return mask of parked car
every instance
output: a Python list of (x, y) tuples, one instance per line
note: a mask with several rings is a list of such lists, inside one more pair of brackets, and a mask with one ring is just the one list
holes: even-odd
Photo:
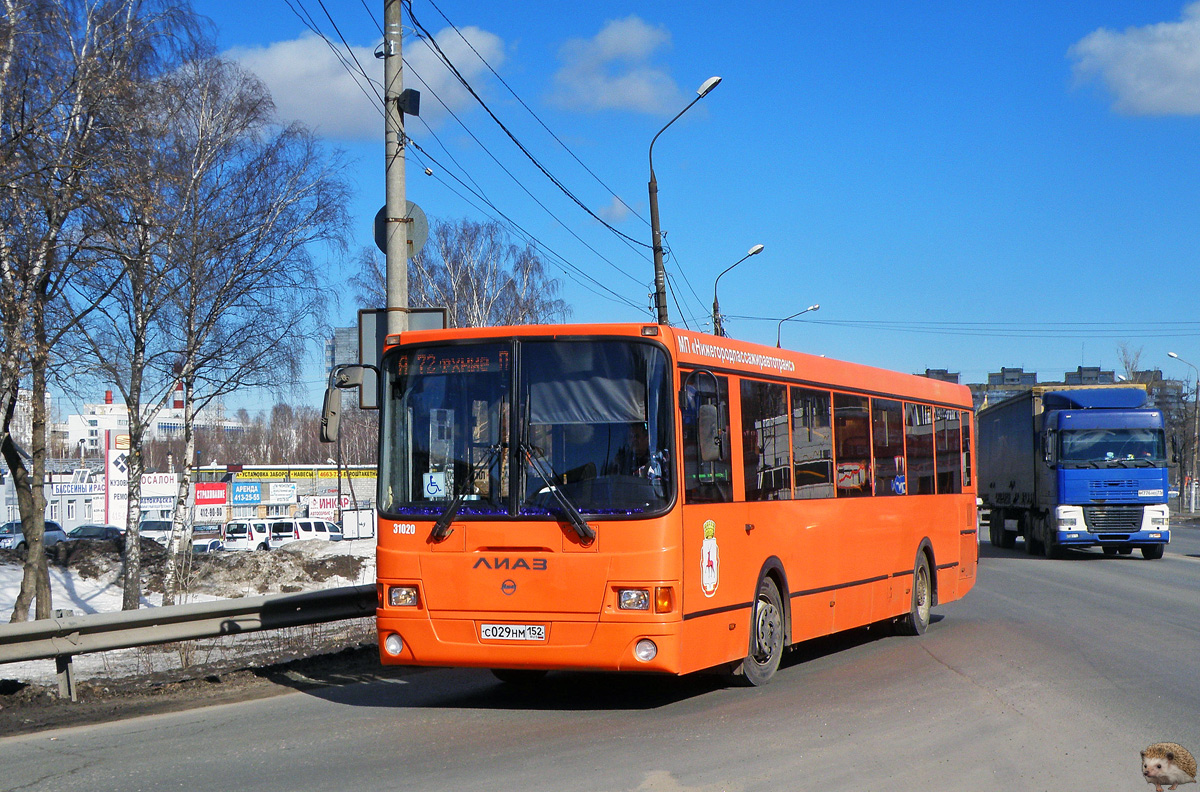
[[(9, 549), (24, 552), (27, 546), (20, 521), (11, 521), (0, 526), (0, 549)], [(43, 539), (45, 548), (49, 552), (58, 544), (67, 540), (67, 536), (57, 521), (46, 519)]]
[(226, 522), (222, 532), (222, 538), (224, 549), (232, 551), (268, 550), (272, 547), (268, 521), (258, 519), (236, 519)]
[(272, 546), (280, 546), (294, 541), (311, 540), (338, 541), (342, 540), (343, 536), (341, 529), (334, 523), (322, 520), (306, 518), (307, 519), (294, 519), (276, 520), (271, 523), (271, 538)]
[(145, 538), (153, 540), (165, 547), (169, 539), (173, 523), (169, 520), (142, 520), (139, 525), (139, 536)]
[(72, 541), (83, 539), (104, 540), (123, 540), (124, 533), (117, 526), (101, 524), (83, 524), (67, 532), (67, 540)]
[(195, 554), (209, 553), (223, 550), (225, 549), (221, 539), (213, 537), (206, 537), (194, 539), (192, 545), (192, 552)]

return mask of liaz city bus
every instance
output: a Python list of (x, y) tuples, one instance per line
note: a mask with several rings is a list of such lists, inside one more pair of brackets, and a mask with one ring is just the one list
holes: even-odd
[(867, 624), (894, 622), (911, 635), (925, 631), (932, 606), (961, 598), (974, 584), (978, 556), (971, 396), (964, 386), (652, 324), (507, 327), (408, 332), (390, 337), (380, 368), (380, 424), (377, 628), (384, 664), (488, 667), (503, 681), (528, 681), (553, 668), (684, 674), (711, 668), (731, 670), (755, 685), (769, 681), (789, 645)]

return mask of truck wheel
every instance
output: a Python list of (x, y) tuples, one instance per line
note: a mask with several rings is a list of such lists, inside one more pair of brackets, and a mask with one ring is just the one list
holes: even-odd
[(1154, 545), (1148, 545), (1141, 547), (1141, 552), (1144, 558), (1148, 560), (1157, 560), (1163, 557), (1165, 549), (1165, 545), (1161, 544), (1156, 544)]
[(1002, 510), (997, 509), (993, 509), (990, 514), (989, 519), (989, 536), (993, 544), (1003, 549), (1011, 549), (1015, 546), (1016, 532), (1008, 531), (1004, 529), (1004, 514)]
[(930, 621), (932, 601), (932, 587), (928, 560), (924, 552), (919, 552), (916, 566), (913, 573), (912, 596), (909, 614), (897, 621), (897, 631), (902, 634), (914, 636), (924, 634)]
[(1049, 532), (1045, 530), (1046, 520), (1043, 518), (1035, 518), (1034, 522), (1037, 529), (1038, 535), (1042, 537), (1040, 544), (1044, 557), (1048, 559), (1057, 559), (1062, 558), (1062, 548), (1054, 541), (1049, 537)]
[(745, 681), (754, 686), (765, 685), (774, 676), (782, 658), (784, 647), (784, 613), (781, 596), (773, 579), (764, 576), (760, 581), (752, 613), (750, 651), (740, 665), (738, 676), (744, 677)]

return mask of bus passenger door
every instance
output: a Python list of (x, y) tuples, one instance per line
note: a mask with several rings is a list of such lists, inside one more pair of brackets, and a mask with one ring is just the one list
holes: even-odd
[(730, 609), (748, 596), (723, 578), (721, 547), (730, 548), (743, 528), (743, 504), (734, 504), (727, 377), (719, 377), (706, 370), (682, 372), (680, 396), (682, 452), (683, 608), (684, 620), (683, 653), (691, 670), (713, 666), (745, 655), (749, 610)]

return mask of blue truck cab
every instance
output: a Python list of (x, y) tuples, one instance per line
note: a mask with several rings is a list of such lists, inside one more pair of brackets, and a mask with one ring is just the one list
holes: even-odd
[(1101, 547), (1106, 554), (1127, 553), (1138, 547), (1146, 559), (1160, 559), (1170, 538), (1168, 505), (1168, 465), (1162, 412), (1148, 405), (1145, 387), (1135, 385), (1106, 386), (1040, 386), (979, 412), (979, 468), (983, 506), (991, 510), (989, 534), (993, 544), (1010, 548), (1023, 535), (1027, 551), (1056, 558), (1063, 548)]

